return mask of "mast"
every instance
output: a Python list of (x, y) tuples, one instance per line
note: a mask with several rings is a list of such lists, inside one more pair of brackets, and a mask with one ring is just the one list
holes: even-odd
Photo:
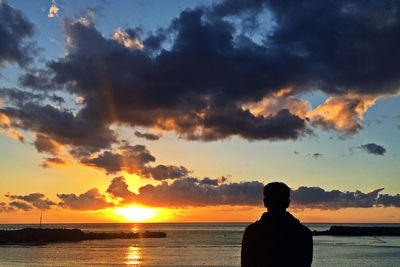
[(41, 211), (40, 220), (40, 229), (42, 226), (42, 213)]

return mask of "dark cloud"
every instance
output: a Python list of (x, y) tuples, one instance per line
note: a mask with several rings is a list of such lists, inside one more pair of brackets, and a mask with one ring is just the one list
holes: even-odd
[(160, 49), (161, 47), (162, 42), (166, 40), (167, 38), (165, 34), (164, 34), (161, 29), (159, 32), (155, 34), (151, 34), (143, 41), (143, 45), (144, 45), (146, 49), (148, 49), (152, 51), (156, 51)]
[(34, 142), (34, 146), (35, 146), (38, 152), (46, 152), (52, 154), (57, 154), (57, 151), (58, 153), (60, 149), (58, 145), (52, 140), (47, 136), (42, 134), (37, 134)]
[(107, 193), (111, 194), (114, 197), (121, 198), (124, 204), (125, 203), (129, 203), (134, 201), (136, 194), (135, 194), (128, 189), (128, 186), (123, 176), (118, 176), (120, 177), (115, 177), (111, 182), (111, 183), (107, 189)]
[[(98, 110), (86, 118), (94, 120), (93, 116), (107, 126), (112, 123), (117, 122), (133, 126), (152, 127), (168, 131), (174, 131), (182, 138), (208, 140), (223, 139), (235, 135), (251, 140), (271, 140), (296, 139), (304, 133), (305, 127), (304, 120), (285, 110), (267, 117), (257, 116), (241, 107), (244, 102), (260, 100), (266, 94), (275, 90), (268, 70), (274, 70), (276, 66), (258, 59), (266, 56), (258, 53), (253, 54), (248, 48), (236, 48), (233, 39), (234, 30), (230, 24), (221, 20), (206, 22), (203, 11), (198, 9), (183, 12), (164, 33), (177, 36), (170, 50), (160, 50), (157, 55), (147, 54), (146, 49), (133, 49), (128, 41), (137, 41), (138, 35), (133, 36), (127, 28), (123, 39), (114, 37), (108, 39), (103, 37), (93, 24), (83, 24), (79, 22), (65, 21), (65, 32), (69, 39), (68, 53), (64, 58), (48, 63), (48, 70), (55, 89), (63, 85), (68, 91), (84, 98), (85, 104), (81, 112)], [(39, 83), (30, 75), (30, 79), (23, 79), (23, 85), (39, 89), (44, 84), (42, 76)], [(51, 88), (46, 85), (44, 89)]]
[(226, 181), (227, 181), (227, 178), (223, 176), (220, 177), (215, 179), (213, 179), (206, 177), (199, 181), (200, 184), (208, 185), (212, 185), (217, 186), (217, 185)]
[(149, 166), (148, 164), (155, 161), (155, 158), (145, 146), (139, 145), (132, 146), (125, 143), (124, 145), (120, 146), (118, 152), (108, 151), (104, 151), (92, 157), (85, 158), (81, 159), (81, 163), (87, 166), (106, 170), (110, 174), (111, 174), (123, 171), (127, 172), (131, 174), (136, 174), (144, 178), (152, 177), (153, 179), (160, 180), (181, 178), (187, 176), (189, 172), (184, 166), (165, 165)]
[(33, 208), (33, 207), (25, 202), (17, 201), (11, 201), (13, 202), (9, 202), (8, 205), (13, 208), (20, 209), (26, 211), (32, 210)]
[(356, 148), (360, 149), (365, 152), (371, 154), (375, 155), (379, 155), (383, 156), (386, 152), (386, 150), (383, 146), (375, 144), (376, 143), (369, 143), (364, 145), (363, 145), (356, 147)]
[(0, 213), (3, 213), (12, 212), (16, 210), (12, 207), (8, 205), (6, 205), (8, 204), (4, 202), (0, 202)]
[(145, 175), (149, 175), (155, 179), (156, 180), (175, 179), (185, 177), (187, 176), (189, 172), (184, 166), (164, 165), (158, 165), (154, 167), (147, 167), (143, 170), (143, 174)]
[(385, 207), (400, 207), (400, 194), (395, 195), (381, 194), (380, 194), (377, 200), (377, 205)]
[(38, 103), (42, 101), (47, 99), (53, 103), (60, 104), (65, 102), (63, 98), (58, 96), (54, 95), (39, 93), (35, 93), (14, 88), (0, 88), (0, 97), (3, 101), (7, 101), (8, 104), (13, 104), (17, 106), (20, 106), (26, 103), (30, 102), (34, 102)]
[[(19, 209), (26, 211), (36, 208), (44, 210), (57, 206), (75, 210), (95, 210), (131, 204), (140, 204), (155, 207), (181, 208), (225, 205), (242, 206), (262, 206), (263, 192), (264, 185), (258, 181), (233, 183), (225, 183), (226, 177), (215, 179), (206, 178), (200, 179), (188, 177), (175, 180), (171, 183), (163, 182), (158, 185), (147, 185), (140, 187), (137, 194), (129, 190), (127, 182), (123, 176), (113, 178), (106, 192), (112, 197), (119, 202), (118, 206), (106, 201), (106, 197), (94, 188), (80, 195), (72, 194), (56, 194), (63, 201), (57, 204), (40, 193), (33, 193), (25, 196), (8, 194), (7, 197), (14, 201), (8, 203), (0, 202), (0, 212), (10, 212)], [(310, 187), (303, 186), (291, 190), (291, 209), (310, 209), (333, 210), (349, 208), (396, 207), (400, 207), (400, 194), (395, 195), (381, 194), (383, 188), (375, 189), (367, 193), (357, 190), (353, 191), (325, 190), (319, 187)]]
[(147, 140), (152, 140), (150, 141), (159, 140), (161, 136), (160, 134), (146, 133), (142, 133), (138, 131), (135, 131), (135, 136), (141, 138), (145, 138)]
[(70, 209), (77, 210), (96, 210), (114, 206), (113, 204), (106, 201), (105, 196), (100, 194), (97, 188), (94, 188), (78, 196), (75, 194), (57, 194), (58, 198), (59, 198), (63, 201), (62, 205)]
[(106, 170), (109, 173), (114, 173), (122, 171), (126, 171), (129, 173), (141, 173), (145, 166), (147, 164), (155, 161), (155, 158), (145, 146), (141, 145), (129, 146), (131, 145), (124, 145), (119, 148), (119, 152), (105, 151), (91, 158), (83, 158), (81, 161), (82, 164), (89, 166)]
[(66, 165), (67, 163), (66, 161), (58, 157), (48, 157), (50, 158), (45, 158), (44, 161), (40, 166), (44, 168), (47, 168), (55, 166)]
[(314, 153), (312, 154), (308, 154), (305, 156), (312, 157), (314, 159), (319, 159), (324, 156), (322, 155), (324, 154), (318, 153)]
[[(400, 44), (400, 4), (396, 1), (359, 0), (319, 1), (314, 0), (292, 1), (251, 0), (247, 1), (230, 0), (181, 12), (171, 23), (153, 33), (144, 33), (136, 29), (118, 29), (113, 36), (105, 37), (96, 27), (91, 19), (73, 21), (67, 18), (64, 22), (64, 33), (67, 38), (66, 52), (62, 57), (49, 61), (44, 69), (33, 69), (20, 78), (21, 85), (31, 88), (36, 93), (58, 91), (81, 98), (78, 111), (49, 105), (49, 98), (41, 102), (34, 99), (7, 103), (0, 111), (11, 120), (10, 127), (42, 134), (61, 145), (67, 146), (72, 156), (94, 166), (104, 165), (101, 159), (120, 163), (120, 157), (112, 152), (103, 155), (96, 161), (93, 153), (107, 150), (119, 143), (118, 136), (110, 126), (117, 125), (149, 128), (162, 131), (172, 131), (184, 139), (209, 141), (229, 138), (235, 136), (248, 140), (280, 140), (295, 139), (311, 133), (308, 125), (354, 134), (362, 129), (362, 115), (377, 99), (397, 94), (400, 82), (397, 65), (400, 60), (400, 55), (397, 51)], [(332, 98), (308, 115), (297, 112), (290, 105), (306, 106), (293, 97), (309, 90), (320, 90)], [(292, 97), (291, 101), (280, 101), (269, 114), (259, 114), (247, 107), (272, 97), (285, 99)], [(268, 28), (260, 27), (259, 18), (270, 18)], [(106, 166), (107, 171), (115, 172), (122, 168), (120, 164)], [(2, 11), (11, 13), (9, 5), (2, 4)], [(149, 138), (148, 134), (138, 133), (140, 137)], [(288, 90), (282, 97), (281, 90)]]
[(332, 209), (351, 208), (349, 207), (358, 208), (366, 208), (382, 204), (377, 202), (378, 194), (384, 189), (382, 188), (373, 190), (368, 193), (364, 193), (358, 190), (353, 192), (345, 191), (345, 192), (337, 190), (327, 191), (319, 187), (305, 187), (303, 186), (291, 191), (292, 207), (299, 208), (324, 209)]
[(89, 114), (90, 110), (81, 111), (76, 114), (68, 110), (62, 110), (56, 107), (49, 105), (42, 106), (35, 103), (30, 102), (16, 107), (10, 107), (0, 108), (0, 113), (4, 114), (11, 119), (11, 126), (24, 130), (29, 130), (47, 136), (47, 138), (53, 140), (59, 144), (73, 146), (90, 153), (106, 148), (110, 148), (111, 144), (117, 141), (115, 132), (104, 126), (102, 122), (97, 120)]
[(44, 194), (40, 193), (32, 193), (28, 195), (14, 195), (8, 194), (6, 195), (9, 199), (14, 200), (22, 200), (33, 205), (36, 208), (43, 210), (50, 209), (52, 205), (53, 206), (57, 204), (56, 203), (48, 199)]
[[(139, 188), (139, 193), (136, 194), (130, 191), (124, 177), (120, 176), (113, 179), (107, 191), (112, 196), (116, 198), (120, 198), (122, 204), (137, 203), (157, 207), (188, 207), (230, 205), (258, 206), (262, 205), (263, 191), (264, 184), (257, 182), (247, 182), (220, 184), (223, 181), (216, 179), (205, 179), (201, 180), (194, 178), (185, 178), (176, 180), (169, 184), (165, 182), (159, 185), (147, 185)], [(367, 194), (357, 190), (353, 192), (336, 190), (327, 191), (319, 187), (307, 187), (303, 186), (291, 191), (291, 207), (297, 209), (331, 209), (354, 208), (387, 207), (400, 207), (400, 195), (379, 194), (383, 188), (373, 190)]]
[(214, 11), (221, 15), (235, 15), (250, 11), (263, 12), (269, 11), (273, 18), (274, 30), (272, 34), (265, 37), (265, 43), (282, 57), (286, 56), (304, 63), (302, 70), (289, 69), (286, 78), (298, 84), (312, 82), (326, 92), (342, 93), (351, 90), (363, 93), (394, 92), (398, 90), (399, 81), (398, 74), (392, 69), (400, 58), (392, 56), (395, 52), (400, 39), (396, 33), (400, 29), (399, 12), (399, 3), (395, 1), (388, 2), (376, 1), (343, 0), (323, 2), (315, 0), (297, 1), (287, 1), (255, 0), (249, 1), (227, 0), (214, 7)]
[(26, 39), (32, 37), (34, 33), (33, 25), (29, 22), (24, 14), (20, 11), (16, 10), (8, 4), (0, 1), (0, 67), (1, 67), (11, 62), (15, 62), (22, 66), (29, 62), (33, 51), (33, 44), (26, 42)]
[(228, 205), (262, 205), (262, 199), (263, 184), (256, 182), (247, 182), (224, 184), (216, 186), (195, 178), (184, 178), (175, 180), (170, 184), (163, 182), (162, 184), (155, 186), (149, 184), (138, 189), (140, 194), (135, 194), (128, 190), (125, 180), (121, 177), (114, 178), (107, 192), (116, 197), (123, 198), (123, 203), (138, 203), (151, 206), (160, 207), (188, 207)]
[(236, 0), (226, 0), (221, 2), (213, 5), (213, 12), (215, 15), (222, 16), (228, 16), (242, 14), (240, 13), (251, 11), (251, 12), (256, 14), (262, 11), (263, 7), (264, 8), (267, 1), (263, 0), (250, 0), (246, 1)]

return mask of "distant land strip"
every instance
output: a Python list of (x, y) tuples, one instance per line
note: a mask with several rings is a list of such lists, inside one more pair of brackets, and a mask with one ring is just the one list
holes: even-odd
[(325, 235), (338, 236), (400, 236), (400, 227), (386, 227), (382, 226), (376, 227), (366, 227), (346, 226), (331, 226), (329, 230), (323, 231), (314, 231), (311, 233), (315, 236)]
[(130, 232), (126, 233), (122, 232), (118, 233), (102, 233), (84, 232), (79, 229), (50, 229), (28, 228), (17, 230), (0, 230), (0, 245), (19, 244), (36, 245), (40, 245), (53, 242), (68, 242), (88, 240), (117, 239), (151, 238), (164, 238), (168, 235), (163, 232), (148, 232), (136, 233)]

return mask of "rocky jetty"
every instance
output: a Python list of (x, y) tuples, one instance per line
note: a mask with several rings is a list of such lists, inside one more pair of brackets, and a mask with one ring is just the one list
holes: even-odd
[(51, 229), (29, 228), (25, 228), (20, 230), (14, 230), (10, 231), (6, 230), (0, 230), (0, 245), (3, 244), (44, 244), (52, 242), (65, 242), (89, 240), (108, 239), (122, 239), (145, 238), (165, 238), (167, 233), (161, 232), (149, 232), (135, 233), (131, 232), (127, 233), (122, 232), (118, 233), (102, 233), (84, 232), (79, 229)]
[(400, 227), (384, 227), (386, 226), (378, 227), (366, 227), (346, 226), (331, 226), (329, 230), (323, 231), (314, 231), (312, 232), (314, 236), (324, 235), (339, 236), (400, 236)]

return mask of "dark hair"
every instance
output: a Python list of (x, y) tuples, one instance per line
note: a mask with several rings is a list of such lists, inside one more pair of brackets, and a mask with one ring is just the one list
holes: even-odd
[(264, 200), (265, 206), (269, 208), (273, 208), (286, 209), (288, 206), (290, 202), (290, 188), (285, 184), (281, 182), (271, 182), (273, 183), (268, 183), (264, 188)]

